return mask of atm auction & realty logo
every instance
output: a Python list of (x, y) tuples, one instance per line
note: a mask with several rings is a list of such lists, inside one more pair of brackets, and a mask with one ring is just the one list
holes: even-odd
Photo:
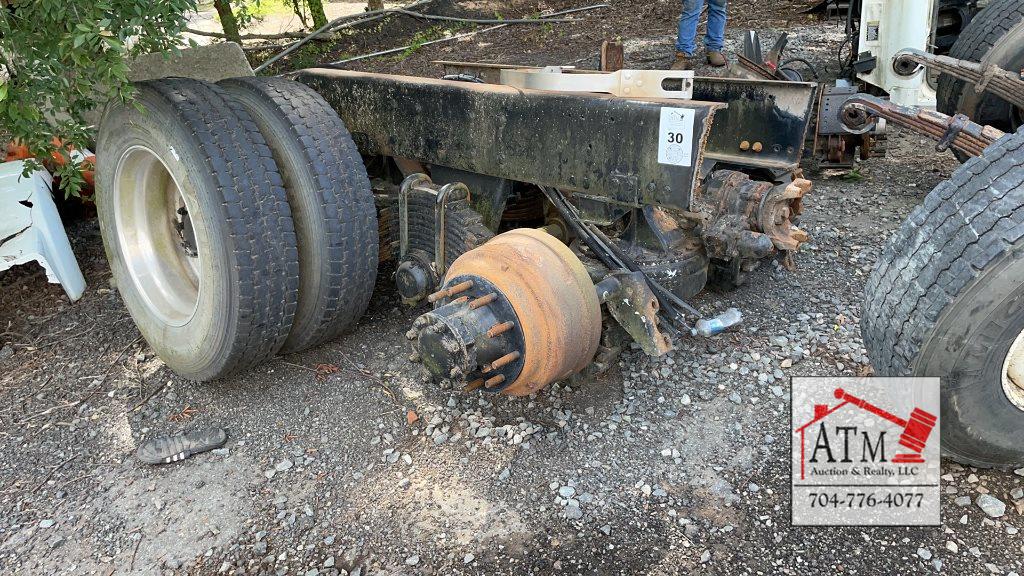
[(818, 525), (921, 525), (938, 523), (939, 449), (939, 381), (932, 378), (794, 378), (792, 386), (792, 456), (793, 524)]

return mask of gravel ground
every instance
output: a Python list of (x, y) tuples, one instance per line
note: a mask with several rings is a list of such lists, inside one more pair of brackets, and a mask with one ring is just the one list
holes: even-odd
[[(95, 220), (83, 219), (71, 227), (72, 240), (90, 286), (84, 298), (73, 305), (32, 266), (0, 274), (0, 505), (0, 574), (370, 574), (675, 573), (693, 571), (728, 574), (904, 573), (1007, 574), (1023, 571), (1024, 475), (943, 464), (943, 526), (935, 528), (796, 528), (789, 525), (789, 377), (871, 374), (858, 326), (864, 280), (886, 237), (934, 185), (949, 175), (957, 163), (916, 136), (895, 132), (887, 157), (864, 162), (858, 180), (808, 172), (815, 181), (802, 224), (812, 235), (792, 273), (767, 263), (734, 293), (703, 293), (695, 303), (707, 312), (735, 305), (747, 315), (740, 329), (706, 340), (688, 340), (660, 360), (630, 349), (602, 379), (555, 385), (530, 398), (511, 399), (452, 392), (417, 378), (402, 335), (421, 310), (402, 309), (386, 272), (381, 275), (370, 311), (355, 332), (317, 350), (280, 358), (238, 378), (207, 385), (182, 380), (165, 368), (140, 338), (110, 281)], [(231, 438), (225, 448), (165, 467), (141, 466), (132, 453), (143, 437), (207, 425), (227, 426)], [(834, 52), (834, 28), (818, 26), (792, 30), (797, 53), (824, 65)], [(667, 52), (663, 36), (630, 40), (628, 58), (652, 65)], [(1004, 515), (992, 518), (975, 501), (985, 494), (1006, 505)]]

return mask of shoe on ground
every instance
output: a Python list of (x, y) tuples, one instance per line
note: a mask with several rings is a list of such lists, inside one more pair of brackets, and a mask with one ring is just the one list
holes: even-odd
[(670, 70), (688, 70), (692, 69), (691, 56), (683, 52), (677, 52), (674, 61), (670, 67)]
[(708, 64), (714, 67), (722, 67), (727, 65), (727, 60), (723, 53), (719, 51), (708, 51), (706, 55)]

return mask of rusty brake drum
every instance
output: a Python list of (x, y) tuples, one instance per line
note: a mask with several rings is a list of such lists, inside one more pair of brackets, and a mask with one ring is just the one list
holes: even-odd
[(592, 360), (598, 348), (602, 329), (600, 305), (593, 283), (579, 258), (564, 244), (544, 231), (532, 229), (517, 229), (499, 235), (480, 247), (460, 256), (448, 270), (441, 290), (430, 296), (436, 308), (418, 318), (409, 334), (417, 357), (434, 377), (469, 382), (469, 387), (516, 396), (528, 395), (551, 383), (583, 370)]

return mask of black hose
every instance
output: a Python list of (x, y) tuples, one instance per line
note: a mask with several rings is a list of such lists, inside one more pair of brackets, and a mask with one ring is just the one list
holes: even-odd
[(790, 64), (794, 62), (798, 62), (803, 64), (809, 69), (813, 76), (816, 81), (820, 81), (820, 76), (816, 68), (807, 60), (803, 58), (799, 57), (791, 57), (779, 64), (779, 68), (783, 68)]

